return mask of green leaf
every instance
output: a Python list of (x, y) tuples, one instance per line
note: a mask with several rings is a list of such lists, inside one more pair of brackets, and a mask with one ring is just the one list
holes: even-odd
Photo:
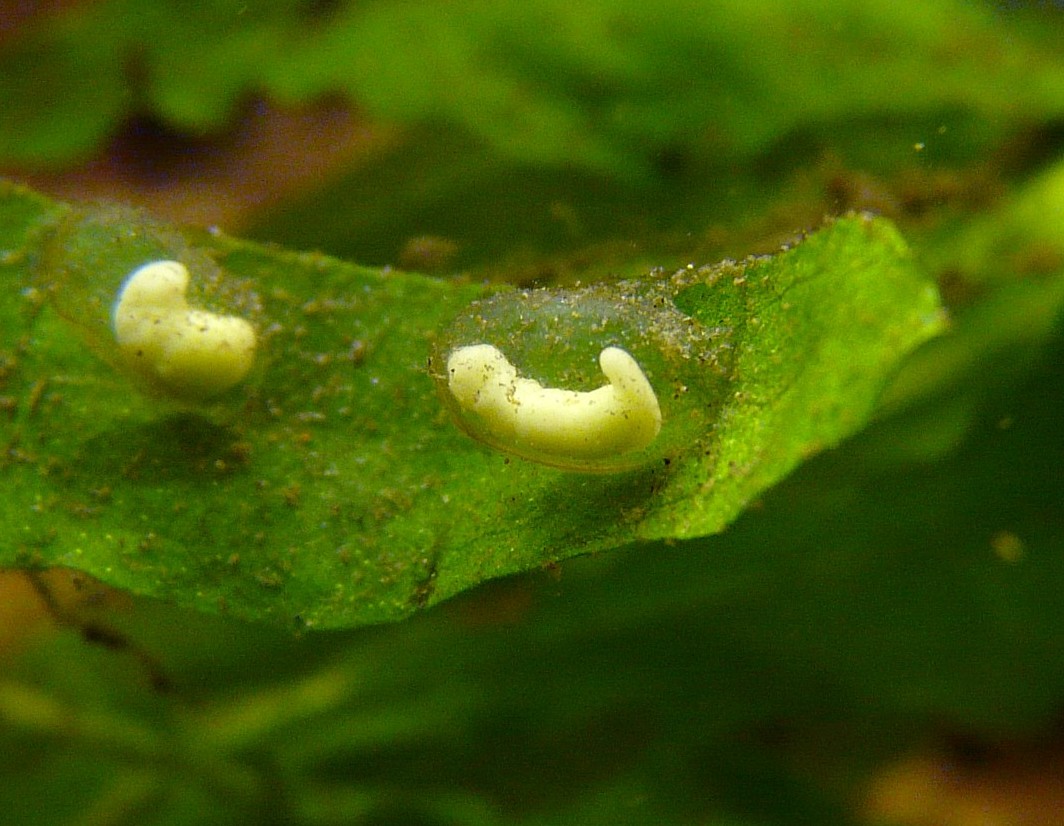
[[(838, 3), (815, 0), (763, 7), (739, 1), (700, 4), (679, 0), (600, 2), (575, 5), (558, 0), (496, 5), (468, 0), (443, 6), (429, 2), (350, 7), (266, 68), (267, 85), (283, 98), (300, 99), (340, 87), (381, 117), (404, 120), (442, 119), (466, 129), (502, 154), (536, 164), (585, 167), (628, 179), (648, 177), (659, 150), (702, 147), (727, 155), (755, 153), (796, 129), (816, 129), (860, 119), (885, 120), (899, 109), (907, 115), (964, 110), (981, 113), (985, 133), (995, 132), (994, 121), (1019, 106), (1044, 114), (1061, 111), (1058, 90), (1063, 80), (1056, 54), (1000, 37), (1001, 22), (979, 5), (951, 1), (900, 6), (888, 0)], [(420, 50), (403, 49), (396, 41), (422, 43)], [(981, 81), (992, 65), (994, 82)]]
[[(275, 623), (336, 627), (394, 619), (491, 578), (641, 539), (699, 536), (720, 531), (750, 502), (804, 459), (858, 430), (871, 415), (879, 389), (911, 350), (942, 327), (935, 290), (913, 267), (903, 243), (888, 223), (859, 215), (841, 219), (780, 255), (575, 290), (526, 294), (364, 269), (316, 255), (293, 254), (220, 237), (187, 237), (121, 207), (65, 210), (10, 187), (0, 209), (18, 252), (7, 255), (3, 339), (7, 495), (0, 514), (13, 540), (2, 553), (5, 565), (73, 567), (126, 590)], [(472, 441), (449, 421), (428, 366), (472, 320), (485, 340), (499, 344), (521, 365), (544, 359), (572, 368), (553, 383), (572, 387), (580, 378), (573, 358), (614, 342), (630, 347), (655, 384), (666, 419), (645, 466), (617, 474), (577, 475), (505, 457)], [(212, 406), (192, 409), (139, 394), (122, 368), (109, 327), (110, 305), (125, 274), (146, 261), (173, 257), (206, 271), (220, 264), (216, 299), (239, 302), (264, 334), (260, 370), (247, 384)], [(513, 325), (507, 302), (558, 315), (557, 323)], [(595, 387), (593, 360), (581, 369)]]
[(1007, 119), (1060, 116), (1060, 55), (986, 4), (950, 0), (908, 5), (885, 0), (810, 0), (768, 7), (742, 2), (691, 3), (687, 0), (493, 3), (469, 0), (441, 5), (432, 1), (320, 4), (299, 0), (261, 5), (222, 0), (187, 5), (110, 0), (53, 15), (5, 45), (0, 57), (0, 156), (40, 166), (84, 157), (131, 115), (150, 116), (193, 135), (220, 129), (246, 95), (264, 92), (284, 102), (305, 103), (340, 93), (378, 118), (455, 126), (502, 155), (536, 165), (588, 168), (628, 180), (651, 178), (662, 153), (688, 152), (747, 157), (795, 131), (830, 132), (858, 121), (879, 126), (902, 117), (908, 124), (895, 144), (902, 154), (958, 114), (984, 139), (999, 136)]
[[(114, 35), (122, 29), (102, 30), (92, 15), (60, 20), (46, 32), (19, 40), (18, 45), (3, 51), (3, 69), (0, 73), (0, 100), (6, 115), (0, 124), (0, 153), (8, 162), (34, 168), (81, 160), (97, 149), (118, 126), (127, 113), (131, 100), (122, 75), (122, 41)], [(42, 106), (41, 100), (48, 100), (50, 105)]]

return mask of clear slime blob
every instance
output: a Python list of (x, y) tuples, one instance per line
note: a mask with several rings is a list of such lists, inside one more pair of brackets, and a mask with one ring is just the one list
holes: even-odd
[(43, 246), (38, 268), (38, 285), (56, 311), (79, 335), (93, 352), (150, 395), (184, 405), (196, 405), (213, 400), (243, 381), (253, 368), (257, 346), (256, 318), (261, 312), (258, 298), (248, 283), (228, 276), (206, 251), (189, 243), (184, 236), (134, 209), (115, 205), (72, 208), (58, 223)]
[(457, 425), (474, 438), (494, 448), (536, 462), (574, 471), (618, 472), (669, 459), (711, 432), (728, 384), (731, 351), (729, 330), (709, 327), (679, 310), (673, 302), (669, 278), (655, 272), (645, 281), (597, 285), (588, 288), (505, 292), (472, 304), (438, 340), (431, 371), (441, 397)]

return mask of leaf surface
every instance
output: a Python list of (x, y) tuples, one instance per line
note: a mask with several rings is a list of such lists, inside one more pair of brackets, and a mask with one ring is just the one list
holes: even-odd
[[(942, 327), (935, 289), (913, 266), (903, 242), (889, 223), (861, 216), (844, 217), (779, 255), (566, 292), (574, 317), (646, 289), (687, 325), (691, 341), (678, 341), (684, 388), (657, 380), (671, 438), (645, 466), (615, 474), (575, 474), (510, 458), (472, 441), (450, 421), (428, 367), (430, 357), (475, 298), (555, 301), (562, 292), (521, 293), (362, 268), (314, 254), (294, 254), (221, 237), (187, 237), (122, 208), (67, 209), (9, 187), (0, 210), (9, 237), (3, 314), (5, 490), (2, 516), (15, 540), (3, 551), (5, 565), (72, 567), (124, 589), (210, 610), (284, 624), (337, 628), (394, 619), (491, 578), (640, 540), (699, 536), (718, 532), (799, 462), (859, 429), (872, 413), (878, 393), (907, 353)], [(141, 394), (115, 364), (108, 324), (109, 291), (148, 256), (217, 263), (244, 290), (264, 339), (260, 370), (249, 383), (212, 407), (188, 409)], [(624, 310), (655, 347), (661, 340), (655, 316), (638, 304)], [(522, 337), (498, 320), (483, 327), (485, 338), (521, 345)], [(684, 407), (669, 407), (674, 390)]]

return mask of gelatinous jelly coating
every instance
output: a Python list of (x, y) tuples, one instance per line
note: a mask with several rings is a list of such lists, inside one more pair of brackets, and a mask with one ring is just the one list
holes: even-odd
[(654, 441), (661, 429), (662, 416), (656, 395), (635, 359), (620, 347), (608, 347), (601, 351), (599, 362), (608, 383), (594, 390), (578, 391), (545, 387), (537, 381), (519, 377), (516, 369), (500, 350), (491, 345), (481, 344), (458, 348), (450, 354), (447, 365), (450, 390), (462, 408), (480, 418), (486, 431), (519, 454), (571, 461), (602, 459), (645, 449)]
[[(594, 473), (617, 473), (652, 465), (669, 466), (673, 457), (695, 449), (711, 433), (730, 390), (735, 342), (728, 327), (708, 325), (679, 309), (673, 300), (679, 278), (655, 271), (640, 281), (617, 281), (576, 288), (502, 291), (473, 303), (438, 335), (430, 369), (442, 401), (458, 426), (470, 436), (498, 450), (566, 470)], [(698, 276), (684, 272), (682, 284)]]
[(113, 309), (113, 326), (115, 337), (127, 365), (150, 385), (180, 399), (207, 399), (226, 391), (244, 379), (254, 363), (256, 336), (253, 325), (241, 318), (189, 307), (186, 297), (190, 274), (185, 266), (175, 261), (158, 261), (141, 266), (130, 275), (121, 288)]
[[(114, 203), (66, 207), (44, 234), (33, 284), (57, 315), (96, 357), (133, 381), (147, 396), (184, 407), (210, 403), (213, 412), (223, 415), (236, 412), (241, 401), (236, 394), (223, 395), (225, 390), (257, 373), (264, 363), (265, 337), (260, 333), (273, 327), (263, 314), (263, 303), (250, 277), (238, 277), (218, 264), (216, 249), (198, 244), (187, 234), (160, 222), (140, 210)], [(157, 265), (149, 279), (134, 278), (150, 261)], [(116, 309), (124, 298), (123, 319), (116, 319)], [(136, 333), (138, 322), (145, 329)]]

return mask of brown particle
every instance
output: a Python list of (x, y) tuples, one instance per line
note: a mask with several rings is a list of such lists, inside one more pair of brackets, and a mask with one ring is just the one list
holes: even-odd
[(347, 357), (353, 364), (358, 365), (362, 364), (365, 360), (367, 348), (366, 343), (360, 339), (356, 339), (351, 342)]
[(0, 353), (0, 385), (4, 384), (13, 375), (17, 368), (18, 362), (13, 354), (6, 352)]
[(260, 570), (255, 574), (255, 578), (261, 586), (272, 589), (279, 588), (283, 585), (283, 578), (278, 572), (270, 570)]
[(70, 503), (68, 510), (74, 517), (86, 519), (95, 516), (98, 512), (98, 508), (83, 502), (78, 501)]
[(245, 465), (251, 460), (252, 446), (250, 442), (241, 440), (230, 444), (227, 452), (229, 461), (239, 465)]
[(31, 415), (37, 412), (45, 390), (47, 382), (44, 378), (34, 383), (30, 389), (27, 399), (27, 410)]
[(281, 489), (281, 495), (287, 505), (291, 507), (298, 507), (301, 501), (302, 491), (301, 485), (295, 483)]

